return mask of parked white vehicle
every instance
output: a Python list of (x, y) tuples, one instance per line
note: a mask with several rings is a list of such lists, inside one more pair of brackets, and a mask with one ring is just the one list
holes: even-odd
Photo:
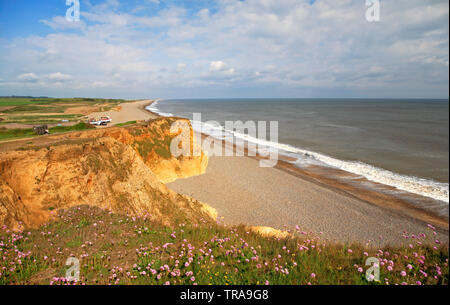
[(112, 119), (108, 116), (104, 116), (106, 117), (101, 117), (100, 120), (102, 122), (108, 123), (112, 122)]
[(105, 117), (98, 118), (96, 119), (92, 118), (89, 120), (89, 124), (97, 126), (101, 126), (99, 125), (105, 126), (109, 123), (113, 121), (112, 120), (109, 116), (105, 116)]
[(101, 124), (101, 122), (99, 120), (95, 119), (90, 119), (89, 122), (89, 124), (97, 126), (100, 126)]

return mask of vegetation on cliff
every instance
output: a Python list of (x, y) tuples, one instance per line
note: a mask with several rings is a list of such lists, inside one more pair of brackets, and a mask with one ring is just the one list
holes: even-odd
[[(36, 137), (37, 135), (33, 128), (20, 128), (8, 129), (0, 126), (0, 140), (6, 140), (19, 138), (32, 137)], [(71, 126), (58, 126), (50, 127), (49, 130), (50, 134), (66, 132), (86, 130), (96, 128), (89, 124), (82, 122)]]
[[(81, 122), (87, 120), (86, 115), (93, 112), (106, 111), (119, 108), (119, 104), (128, 101), (117, 99), (74, 98), (49, 98), (43, 97), (39, 98), (25, 97), (0, 97), (0, 141), (28, 137), (35, 137), (36, 135), (30, 125), (49, 124), (55, 127), (50, 129), (50, 133), (57, 133), (71, 131), (88, 129), (88, 125)], [(55, 126), (64, 120), (67, 124), (76, 126)]]
[[(46, 137), (47, 142), (24, 149), (0, 152), (0, 284), (66, 284), (66, 261), (70, 256), (80, 260), (80, 281), (69, 284), (364, 284), (448, 284), (448, 244), (435, 239), (434, 227), (430, 226), (420, 235), (404, 234), (408, 247), (375, 248), (370, 245), (343, 245), (327, 242), (320, 235), (302, 231), (301, 227), (285, 232), (262, 227), (228, 227), (216, 221), (217, 213), (207, 205), (169, 190), (164, 183), (178, 178), (201, 174), (205, 171), (208, 159), (206, 155), (174, 158), (169, 154), (170, 140), (179, 133), (170, 133), (170, 126), (178, 118), (165, 118), (128, 126), (68, 133), (64, 135)], [(365, 261), (370, 257), (377, 258), (380, 271), (379, 281), (367, 281)]]
[(138, 215), (150, 212), (156, 218), (163, 219), (169, 224), (173, 218), (165, 216), (166, 209), (175, 209), (187, 215), (193, 215), (202, 210), (208, 211), (205, 205), (179, 195), (168, 189), (162, 182), (186, 175), (201, 174), (206, 168), (207, 156), (173, 158), (166, 153), (168, 142), (177, 134), (170, 134), (169, 122), (162, 120), (155, 120), (146, 124), (127, 128), (113, 128), (102, 130), (94, 130), (68, 134), (63, 136), (55, 136), (55, 141), (49, 145), (0, 153), (0, 224), (4, 224), (13, 229), (20, 229), (26, 227), (37, 227), (52, 218), (51, 210), (86, 204), (109, 209), (115, 212)]
[[(167, 215), (172, 215), (177, 220), (168, 226), (153, 218), (150, 214), (139, 217), (120, 215), (93, 207), (81, 206), (59, 211), (56, 221), (47, 224), (37, 229), (13, 232), (6, 229), (0, 230), (0, 247), (3, 257), (0, 261), (0, 284), (66, 284), (65, 275), (68, 268), (65, 264), (69, 256), (80, 259), (80, 281), (68, 284), (184, 284), (188, 285), (197, 284), (250, 284), (254, 285), (275, 284), (371, 284), (375, 285), (398, 284), (426, 285), (448, 284), (448, 248), (435, 241), (431, 244), (423, 242), (433, 238), (433, 229), (429, 228), (426, 233), (416, 236), (404, 236), (410, 240), (411, 247), (378, 249), (359, 245), (338, 245), (329, 243), (310, 233), (302, 232), (299, 228), (285, 238), (263, 236), (245, 227), (227, 227), (205, 218), (194, 220), (183, 219), (174, 209), (166, 211)], [(369, 256), (380, 260), (380, 281), (367, 282), (365, 273), (368, 268), (364, 263)]]

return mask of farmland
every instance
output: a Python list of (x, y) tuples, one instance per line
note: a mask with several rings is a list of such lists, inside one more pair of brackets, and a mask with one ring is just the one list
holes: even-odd
[(127, 101), (119, 99), (77, 98), (18, 97), (0, 97), (0, 141), (34, 136), (33, 126), (45, 124), (49, 126), (51, 132), (61, 132), (75, 130), (85, 129), (84, 124), (79, 125), (88, 119), (89, 114), (94, 112), (114, 110), (119, 104)]

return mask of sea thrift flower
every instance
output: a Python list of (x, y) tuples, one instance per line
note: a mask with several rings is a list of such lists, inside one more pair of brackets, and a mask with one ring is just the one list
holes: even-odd
[(408, 274), (404, 271), (400, 271), (402, 272), (400, 273), (402, 277), (404, 277)]
[(311, 276), (313, 278), (317, 277), (316, 276), (316, 274), (315, 273), (311, 273), (310, 277)]

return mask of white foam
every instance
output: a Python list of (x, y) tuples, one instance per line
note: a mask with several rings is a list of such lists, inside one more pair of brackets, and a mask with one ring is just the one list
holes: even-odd
[(158, 104), (159, 100), (155, 100), (152, 104), (146, 107), (147, 110), (157, 114), (161, 116), (168, 117), (172, 117), (173, 115), (174, 114), (168, 113), (166, 113), (159, 110), (156, 106)]
[[(259, 152), (267, 152), (267, 150), (274, 149), (278, 150), (279, 154), (285, 155), (298, 159), (293, 163), (299, 166), (303, 166), (313, 164), (332, 167), (364, 177), (369, 180), (375, 182), (390, 186), (400, 190), (416, 194), (449, 203), (449, 184), (412, 176), (403, 175), (396, 173), (361, 162), (341, 160), (324, 154), (306, 150), (281, 143), (276, 143), (265, 140), (252, 137), (246, 134), (241, 134), (234, 131), (226, 130), (221, 126), (216, 126), (200, 122), (191, 122), (195, 131), (203, 133), (214, 137), (223, 140), (232, 136), (257, 144)], [(163, 116), (173, 116), (172, 114), (159, 111), (156, 107), (157, 102), (154, 102), (148, 109)]]

